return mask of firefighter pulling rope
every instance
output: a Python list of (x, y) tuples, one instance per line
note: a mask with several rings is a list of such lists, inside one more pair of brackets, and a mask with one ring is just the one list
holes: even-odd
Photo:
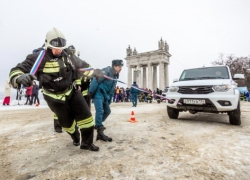
[[(131, 87), (143, 92), (150, 93), (154, 94), (154, 95), (166, 100), (170, 101), (170, 102), (174, 101), (158, 94), (145, 90), (144, 89), (132, 86)], [(117, 79), (114, 79), (108, 76), (104, 75), (105, 78), (115, 81), (119, 82), (123, 84), (127, 84)], [(82, 68), (78, 70), (82, 72), (88, 71), (91, 71), (95, 69), (93, 68)], [(179, 101), (177, 104), (182, 105)]]

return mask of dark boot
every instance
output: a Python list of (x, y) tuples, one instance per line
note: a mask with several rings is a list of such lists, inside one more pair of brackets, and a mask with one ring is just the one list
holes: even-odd
[(62, 133), (62, 128), (59, 124), (59, 121), (54, 119), (54, 126), (55, 132), (60, 133)]
[(93, 143), (94, 127), (93, 125), (92, 127), (88, 128), (81, 129), (81, 139), (82, 137), (80, 149), (90, 150), (91, 151), (99, 151), (99, 147), (95, 146)]
[(75, 146), (79, 146), (80, 144), (80, 134), (77, 126), (75, 126), (75, 132), (73, 134), (67, 133), (70, 135), (73, 140), (73, 145)]
[(96, 140), (100, 140), (107, 141), (111, 142), (112, 140), (113, 139), (109, 137), (104, 134), (103, 132), (106, 128), (103, 126), (102, 126), (98, 128), (97, 131), (97, 136)]

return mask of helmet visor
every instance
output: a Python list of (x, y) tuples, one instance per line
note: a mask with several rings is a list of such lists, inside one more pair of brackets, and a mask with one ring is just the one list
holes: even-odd
[(60, 49), (65, 47), (66, 45), (66, 40), (62, 38), (58, 37), (59, 38), (53, 39), (48, 43), (52, 46), (51, 47)]

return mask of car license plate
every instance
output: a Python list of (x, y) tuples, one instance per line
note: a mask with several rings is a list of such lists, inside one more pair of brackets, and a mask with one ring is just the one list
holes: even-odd
[(201, 100), (191, 99), (184, 99), (184, 103), (187, 104), (193, 104), (200, 105), (205, 104), (205, 100)]

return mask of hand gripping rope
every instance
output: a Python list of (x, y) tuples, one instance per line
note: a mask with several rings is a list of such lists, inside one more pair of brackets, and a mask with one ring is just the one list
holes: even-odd
[[(171, 102), (172, 102), (174, 101), (165, 97), (149, 91), (145, 90), (144, 89), (133, 86), (130, 86), (133, 88), (143, 92), (150, 93), (154, 94), (154, 95), (166, 100), (167, 100)], [(111, 80), (116, 81), (120, 83), (124, 84), (128, 85), (127, 84), (117, 79), (114, 79), (108, 76), (104, 75), (104, 77)], [(83, 68), (79, 69), (79, 71), (83, 72), (87, 71), (91, 71), (95, 69), (93, 68)], [(182, 105), (179, 101), (177, 104)]]

